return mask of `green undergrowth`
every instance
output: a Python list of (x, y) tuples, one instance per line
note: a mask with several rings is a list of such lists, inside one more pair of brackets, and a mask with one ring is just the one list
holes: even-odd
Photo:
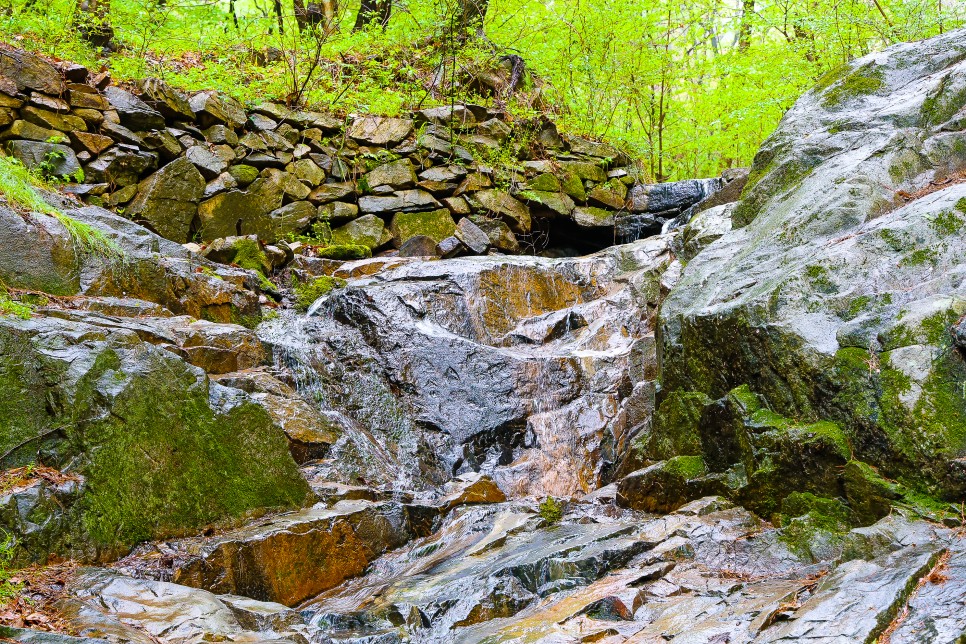
[(307, 311), (315, 301), (327, 294), (336, 289), (345, 287), (346, 283), (344, 279), (327, 276), (322, 276), (303, 283), (293, 278), (292, 287), (296, 297), (295, 308), (300, 311)]
[(17, 160), (9, 157), (0, 156), (0, 195), (7, 204), (22, 214), (28, 214), (32, 212), (53, 216), (62, 224), (80, 251), (108, 259), (120, 259), (124, 256), (121, 248), (102, 231), (69, 216), (46, 201), (38, 190), (50, 190), (52, 187)]
[(561, 503), (552, 497), (547, 497), (544, 501), (539, 504), (539, 514), (548, 524), (552, 525), (560, 522), (563, 515), (563, 508)]
[(13, 575), (12, 564), (16, 546), (13, 536), (5, 532), (0, 536), (0, 607), (9, 600), (14, 598), (19, 594), (22, 589), (22, 584), (11, 581)]
[(241, 268), (252, 271), (257, 275), (261, 289), (268, 292), (274, 292), (278, 290), (276, 285), (267, 278), (272, 266), (257, 240), (251, 239), (241, 239), (236, 242), (234, 247), (236, 252), (232, 262)]

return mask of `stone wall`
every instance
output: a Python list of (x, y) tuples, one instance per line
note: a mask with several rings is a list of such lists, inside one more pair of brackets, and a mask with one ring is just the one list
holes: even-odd
[(459, 105), (421, 110), (401, 119), (363, 116), (345, 118), (268, 103), (247, 107), (213, 90), (188, 96), (154, 78), (132, 86), (114, 86), (107, 72), (94, 75), (78, 64), (51, 63), (22, 51), (0, 47), (0, 140), (5, 151), (32, 168), (69, 181), (68, 190), (87, 203), (111, 207), (173, 241), (207, 243), (227, 236), (252, 235), (272, 244), (314, 228), (339, 256), (339, 247), (364, 245), (369, 253), (398, 249), (403, 256), (538, 252), (550, 246), (586, 251), (659, 232), (663, 224), (723, 187), (732, 177), (643, 185), (632, 161), (612, 146), (561, 135), (549, 120), (514, 121), (501, 111), (477, 105)]

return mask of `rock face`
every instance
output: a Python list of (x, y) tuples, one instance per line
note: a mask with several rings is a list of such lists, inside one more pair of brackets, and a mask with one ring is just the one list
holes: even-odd
[[(966, 310), (963, 224), (966, 220), (966, 186), (956, 179), (966, 167), (966, 135), (955, 115), (964, 109), (963, 95), (955, 90), (966, 76), (966, 49), (958, 32), (921, 43), (901, 45), (859, 60), (806, 95), (790, 110), (756, 157), (745, 195), (734, 211), (732, 228), (690, 260), (661, 310), (662, 386), (666, 393), (697, 391), (716, 399), (743, 385), (760, 397), (769, 410), (803, 424), (828, 423), (852, 458), (868, 461), (886, 476), (954, 500), (966, 495), (966, 443), (960, 428), (966, 427), (966, 401), (957, 393), (966, 377), (963, 353), (951, 350), (953, 326)], [(739, 448), (734, 441), (703, 449), (718, 453)], [(744, 463), (745, 475), (752, 477), (761, 464)], [(724, 472), (737, 462), (719, 462), (714, 469)], [(909, 201), (885, 185), (918, 196)], [(838, 496), (837, 486), (825, 491)]]

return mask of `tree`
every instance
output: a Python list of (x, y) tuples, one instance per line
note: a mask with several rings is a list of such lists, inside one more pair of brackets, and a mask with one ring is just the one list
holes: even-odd
[(360, 8), (357, 14), (356, 20), (353, 31), (359, 31), (365, 29), (374, 22), (383, 28), (387, 26), (391, 17), (392, 7), (392, 0), (361, 0)]

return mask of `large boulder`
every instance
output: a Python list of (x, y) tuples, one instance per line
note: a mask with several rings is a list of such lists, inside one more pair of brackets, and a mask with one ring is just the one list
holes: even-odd
[(57, 69), (36, 55), (4, 45), (0, 50), (0, 82), (7, 93), (13, 94), (26, 90), (34, 90), (56, 96), (62, 95), (67, 87), (62, 75)]
[(80, 275), (81, 257), (72, 237), (62, 222), (52, 216), (40, 213), (23, 215), (7, 207), (0, 207), (0, 281), (10, 288), (35, 290), (57, 295), (75, 295), (80, 289)]
[(845, 452), (876, 467), (885, 475), (932, 494), (961, 500), (966, 492), (966, 399), (961, 394), (966, 371), (962, 352), (953, 350), (951, 328), (966, 310), (966, 235), (966, 186), (959, 178), (966, 167), (966, 133), (958, 116), (966, 106), (966, 32), (957, 31), (923, 42), (899, 45), (855, 61), (824, 80), (795, 104), (757, 154), (743, 198), (733, 210), (731, 230), (719, 226), (720, 237), (691, 259), (661, 308), (662, 393), (696, 391), (716, 399), (745, 384), (771, 411), (802, 424), (828, 422), (841, 428)]
[(0, 318), (0, 375), (5, 393), (0, 408), (0, 445), (6, 466), (30, 463), (39, 458), (46, 464), (70, 469), (84, 478), (84, 490), (74, 505), (63, 509), (68, 519), (55, 524), (63, 532), (40, 542), (33, 538), (22, 545), (45, 543), (50, 549), (20, 551), (19, 559), (44, 562), (50, 553), (89, 559), (117, 556), (139, 541), (190, 533), (213, 521), (229, 519), (265, 506), (293, 507), (304, 503), (308, 489), (288, 451), (284, 434), (274, 426), (269, 415), (242, 392), (211, 383), (200, 368), (193, 367), (169, 351), (141, 340), (134, 330), (39, 316), (30, 320)]
[(194, 165), (186, 158), (180, 158), (166, 165), (160, 170), (141, 182), (138, 188), (138, 194), (127, 210), (136, 219), (143, 222), (160, 235), (175, 242), (182, 243), (190, 241), (191, 225), (197, 213), (197, 205), (205, 189), (204, 178)]

